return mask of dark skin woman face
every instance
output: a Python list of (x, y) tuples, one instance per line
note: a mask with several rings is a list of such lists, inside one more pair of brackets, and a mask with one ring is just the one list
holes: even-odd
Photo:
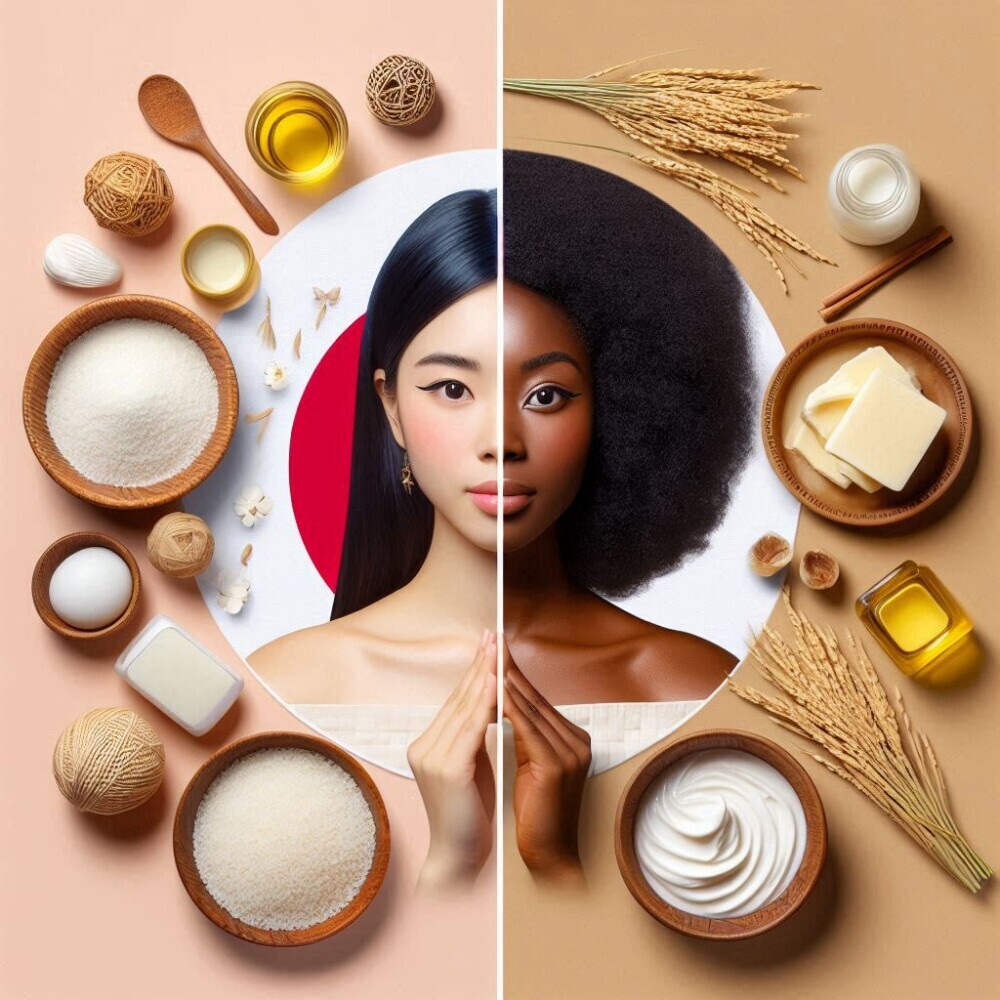
[(534, 541), (557, 521), (573, 501), (583, 477), (589, 451), (593, 421), (593, 384), (588, 354), (568, 314), (553, 301), (519, 284), (504, 282), (504, 416), (503, 439), (504, 483), (504, 551), (515, 552)]

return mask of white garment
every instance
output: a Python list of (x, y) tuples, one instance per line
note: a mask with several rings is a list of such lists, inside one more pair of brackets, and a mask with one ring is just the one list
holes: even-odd
[[(412, 777), (406, 758), (408, 745), (426, 730), (438, 710), (436, 706), (414, 705), (370, 705), (298, 704), (288, 706), (301, 720), (324, 736), (365, 760), (403, 776)], [(593, 763), (591, 774), (601, 773), (629, 759), (669, 735), (700, 708), (705, 702), (699, 701), (609, 703), (560, 706), (559, 711), (590, 734)]]

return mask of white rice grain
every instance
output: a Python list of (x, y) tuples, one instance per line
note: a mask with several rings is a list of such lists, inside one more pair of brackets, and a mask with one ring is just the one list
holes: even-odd
[(194, 823), (194, 859), (201, 877), (211, 896), (233, 916), (247, 924), (267, 930), (293, 930), (308, 928), (338, 913), (354, 899), (371, 869), (375, 847), (375, 825), (371, 810), (356, 782), (339, 766), (316, 752), (298, 748), (262, 749), (239, 759), (213, 780), (200, 803)]

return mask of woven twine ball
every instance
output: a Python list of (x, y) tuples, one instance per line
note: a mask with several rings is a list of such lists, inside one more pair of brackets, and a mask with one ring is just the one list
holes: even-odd
[(413, 58), (399, 55), (390, 55), (377, 64), (368, 75), (365, 94), (368, 107), (374, 116), (385, 124), (404, 126), (414, 124), (426, 116), (434, 102), (436, 94), (435, 82), (428, 66)]
[(152, 159), (129, 152), (120, 152), (100, 158), (86, 175), (84, 201), (100, 226), (129, 237), (148, 235), (160, 227), (167, 217), (173, 202), (173, 191), (165, 171)]
[(186, 578), (198, 575), (206, 569), (212, 561), (215, 545), (213, 536), (207, 523), (195, 515), (182, 512), (174, 512), (161, 517), (154, 526), (147, 539), (147, 552), (149, 560), (155, 568), (168, 575), (177, 578)]
[(82, 811), (104, 815), (113, 815), (130, 810), (146, 802), (159, 789), (164, 773), (165, 752), (162, 742), (150, 726), (133, 711), (119, 708), (104, 708), (91, 711), (67, 725), (58, 739), (53, 755), (53, 772), (61, 794)]

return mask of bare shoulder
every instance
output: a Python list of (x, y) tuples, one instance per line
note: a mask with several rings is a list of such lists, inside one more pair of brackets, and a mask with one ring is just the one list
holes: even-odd
[(343, 701), (352, 684), (352, 678), (363, 664), (365, 644), (356, 624), (345, 618), (287, 634), (256, 650), (247, 660), (255, 672), (285, 701), (291, 703), (336, 703)]
[(739, 661), (727, 650), (700, 636), (654, 625), (643, 644), (638, 659), (638, 665), (646, 677), (659, 686), (659, 678), (669, 679), (669, 686), (674, 700), (699, 701), (706, 698), (722, 684)]
[(684, 631), (667, 628), (639, 618), (607, 602), (603, 613), (608, 617), (609, 636), (614, 636), (615, 644), (626, 649), (630, 676), (643, 691), (645, 700), (703, 700), (714, 692), (739, 662), (734, 655), (707, 639)]

